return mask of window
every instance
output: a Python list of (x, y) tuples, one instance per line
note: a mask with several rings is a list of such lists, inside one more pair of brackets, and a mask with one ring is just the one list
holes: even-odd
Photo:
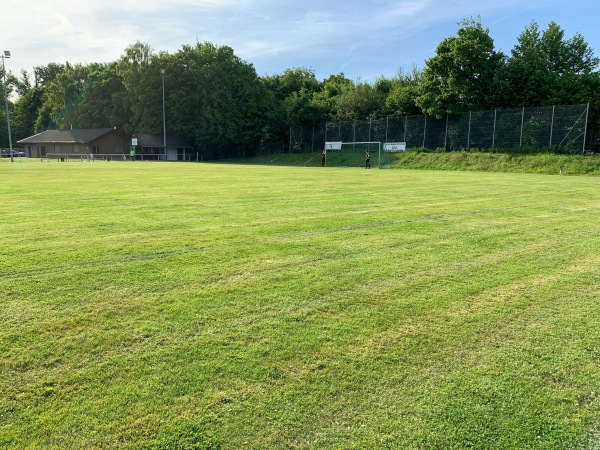
[(54, 144), (54, 152), (58, 153), (59, 151), (60, 153), (60, 144)]
[(79, 153), (79, 146), (76, 144), (74, 144), (73, 147), (73, 152), (75, 153)]
[(99, 154), (100, 149), (99, 146), (92, 146), (92, 153), (95, 154)]

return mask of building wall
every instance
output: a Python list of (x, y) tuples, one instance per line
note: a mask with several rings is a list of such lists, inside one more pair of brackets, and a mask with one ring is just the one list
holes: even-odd
[(90, 143), (88, 153), (103, 154), (118, 154), (129, 153), (129, 142), (127, 139), (123, 138), (116, 133), (109, 133)]
[(172, 148), (168, 148), (167, 151), (167, 160), (172, 161), (176, 161), (177, 159), (177, 150)]
[(120, 136), (116, 132), (106, 134), (95, 140), (88, 143), (56, 142), (52, 142), (29, 144), (25, 144), (25, 152), (27, 156), (37, 158), (49, 155), (59, 155), (80, 156), (87, 155), (91, 153), (98, 154), (121, 154), (129, 152), (128, 140)]
[[(58, 143), (52, 142), (24, 144), (25, 153), (27, 157), (39, 158), (48, 156), (50, 158), (63, 156), (76, 157), (86, 156), (92, 153), (99, 155), (105, 155), (109, 154), (116, 157), (124, 154), (128, 156), (131, 148), (129, 140), (121, 137), (115, 131), (102, 136), (95, 140), (88, 143), (78, 143), (66, 142)], [(198, 153), (193, 151), (192, 147), (185, 147), (177, 148), (169, 147), (167, 150), (166, 160), (171, 161), (185, 161), (196, 160)], [(137, 147), (136, 152), (138, 155), (138, 159), (159, 160), (165, 160), (165, 153), (163, 148)], [(150, 154), (155, 158), (148, 157)]]
[(33, 158), (37, 158), (41, 157), (41, 146), (37, 144), (27, 144), (24, 146), (25, 156)]

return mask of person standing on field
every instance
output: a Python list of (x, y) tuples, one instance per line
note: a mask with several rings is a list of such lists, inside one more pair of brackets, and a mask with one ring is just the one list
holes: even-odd
[(370, 156), (369, 151), (367, 151), (365, 157), (365, 167), (366, 169), (370, 169)]
[(324, 149), (322, 152), (322, 155), (321, 162), (323, 168), (325, 165), (326, 157), (326, 153)]
[(133, 148), (130, 152), (130, 156), (132, 161), (136, 160), (135, 159), (135, 151)]

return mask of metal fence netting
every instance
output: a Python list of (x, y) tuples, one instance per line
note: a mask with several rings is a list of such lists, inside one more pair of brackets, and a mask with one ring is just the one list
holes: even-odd
[(326, 142), (336, 141), (347, 142), (405, 142), (408, 148), (423, 148), (429, 150), (443, 149), (447, 151), (468, 150), (497, 151), (522, 148), (543, 150), (548, 148), (559, 149), (565, 152), (583, 152), (586, 144), (587, 121), (589, 109), (589, 105), (556, 106), (467, 112), (459, 116), (449, 116), (440, 119), (424, 115), (414, 115), (366, 121), (362, 120), (333, 122), (304, 126), (290, 126), (290, 152), (321, 152)]

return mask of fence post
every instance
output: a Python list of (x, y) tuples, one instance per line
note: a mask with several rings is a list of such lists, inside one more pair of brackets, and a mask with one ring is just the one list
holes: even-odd
[(586, 113), (586, 117), (584, 130), (584, 134), (583, 145), (582, 154), (586, 153), (585, 152), (585, 146), (587, 134), (588, 121), (589, 115), (589, 101), (587, 104)]
[(553, 128), (555, 112), (555, 105), (553, 105), (552, 110), (551, 126), (550, 131), (550, 139), (549, 144), (550, 148), (552, 146)]
[(315, 126), (313, 121), (312, 130), (312, 139), (311, 148), (311, 152), (314, 152), (314, 148), (315, 134)]
[(423, 138), (423, 143), (422, 147), (425, 148), (426, 132), (427, 121), (427, 117), (425, 113), (424, 117), (424, 121)]
[(447, 151), (447, 145), (448, 127), (449, 120), (448, 117), (448, 113), (446, 116), (446, 123), (444, 141), (444, 151)]
[(495, 133), (496, 129), (497, 113), (497, 109), (494, 109), (494, 121), (493, 128), (492, 145), (492, 149), (495, 148)]
[(522, 147), (523, 128), (524, 124), (524, 113), (525, 107), (523, 107), (522, 110), (522, 118), (521, 125), (520, 136), (520, 140), (519, 147)]
[(389, 121), (389, 117), (390, 116), (386, 117), (386, 123), (385, 138), (385, 142), (388, 142), (388, 133)]
[(467, 148), (468, 151), (470, 148), (470, 139), (471, 125), (472, 111), (469, 111), (469, 116), (468, 131)]
[(367, 141), (371, 141), (371, 130), (372, 122), (372, 118), (369, 118), (369, 128), (368, 137)]
[(406, 142), (407, 128), (408, 115), (405, 115), (405, 123), (404, 138), (404, 142)]

